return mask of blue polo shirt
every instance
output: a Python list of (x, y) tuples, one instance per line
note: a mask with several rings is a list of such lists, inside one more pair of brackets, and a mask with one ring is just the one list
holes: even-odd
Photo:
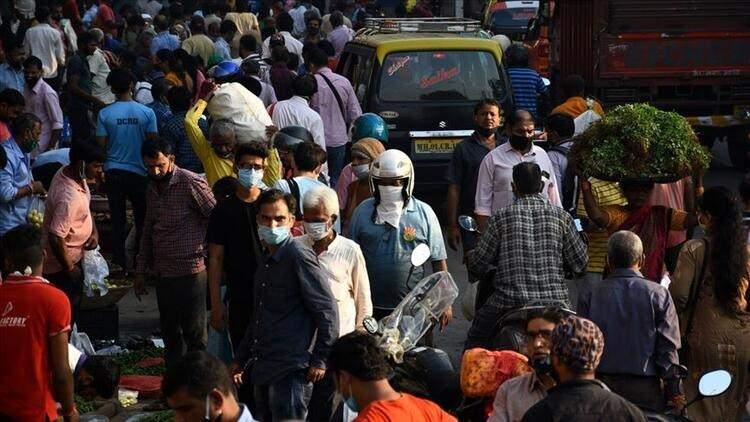
[(156, 116), (152, 109), (134, 101), (118, 101), (100, 110), (95, 135), (108, 137), (106, 148), (107, 152), (107, 159), (103, 166), (105, 171), (116, 169), (130, 172), (145, 176), (147, 174), (142, 160), (141, 151), (142, 145), (148, 133), (158, 133)]
[(393, 309), (425, 275), (423, 267), (415, 269), (407, 285), (407, 279), (411, 263), (411, 252), (421, 243), (427, 244), (431, 251), (430, 259), (434, 261), (445, 260), (447, 256), (440, 224), (436, 215), (429, 205), (412, 197), (409, 201), (401, 217), (398, 229), (386, 224), (375, 224), (374, 217), (375, 204), (373, 198), (366, 199), (355, 210), (349, 228), (349, 238), (360, 244), (366, 263), (371, 289), (373, 306), (378, 309)]

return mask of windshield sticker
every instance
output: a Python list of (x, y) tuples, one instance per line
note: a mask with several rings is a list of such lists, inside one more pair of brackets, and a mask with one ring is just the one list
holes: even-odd
[(453, 78), (459, 75), (460, 71), (458, 67), (454, 67), (447, 70), (443, 68), (439, 69), (435, 74), (421, 78), (420, 83), (420, 87), (424, 89), (428, 88), (441, 82), (443, 82)]
[(394, 59), (393, 65), (392, 63), (387, 70), (388, 77), (392, 76), (400, 70), (406, 67), (407, 63), (411, 60), (411, 56), (404, 56), (406, 57), (398, 58)]

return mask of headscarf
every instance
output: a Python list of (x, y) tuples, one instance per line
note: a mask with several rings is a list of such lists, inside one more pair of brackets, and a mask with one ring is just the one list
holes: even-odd
[(351, 152), (352, 156), (358, 154), (364, 158), (368, 158), (372, 161), (385, 151), (385, 149), (382, 143), (376, 139), (367, 137), (359, 140), (352, 145)]

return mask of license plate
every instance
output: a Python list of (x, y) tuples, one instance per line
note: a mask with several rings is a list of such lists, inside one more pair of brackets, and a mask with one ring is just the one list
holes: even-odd
[(416, 139), (414, 142), (414, 152), (420, 154), (451, 154), (457, 144), (461, 142), (461, 139)]

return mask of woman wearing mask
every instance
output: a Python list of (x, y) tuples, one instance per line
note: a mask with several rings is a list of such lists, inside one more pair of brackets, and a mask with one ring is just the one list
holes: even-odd
[(345, 234), (348, 228), (348, 224), (354, 211), (359, 204), (366, 199), (372, 197), (372, 193), (369, 184), (369, 172), (370, 164), (385, 150), (381, 142), (373, 138), (363, 138), (355, 143), (351, 149), (351, 155), (352, 159), (351, 168), (356, 179), (350, 183), (347, 189), (348, 194), (347, 198), (346, 207), (343, 213), (343, 228)]
[(741, 420), (745, 412), (745, 404), (748, 399), (748, 374), (750, 359), (750, 316), (747, 312), (748, 266), (748, 254), (745, 231), (742, 226), (742, 206), (736, 195), (724, 187), (714, 187), (706, 191), (699, 202), (699, 221), (707, 233), (704, 239), (688, 241), (680, 253), (670, 288), (680, 319), (682, 336), (681, 362), (689, 368), (689, 374), (685, 382), (686, 395), (694, 398), (697, 394), (698, 379), (704, 372), (716, 369), (724, 369), (732, 373), (732, 385), (724, 395), (695, 403), (690, 408), (690, 419), (696, 421)]

